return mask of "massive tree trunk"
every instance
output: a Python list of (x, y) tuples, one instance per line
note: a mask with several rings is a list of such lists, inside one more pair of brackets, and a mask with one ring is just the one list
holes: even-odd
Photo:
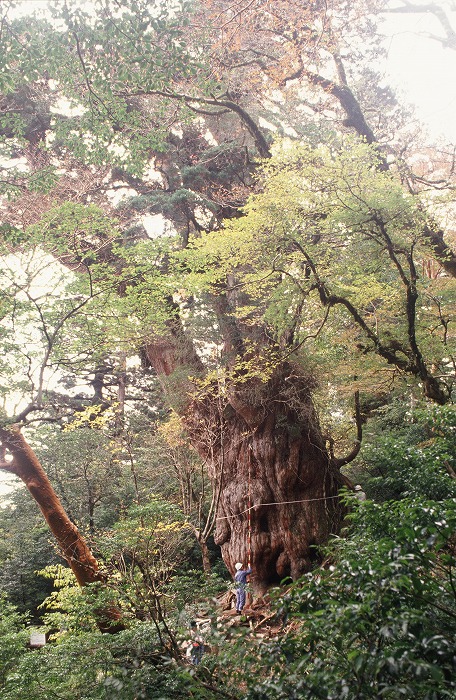
[[(288, 364), (276, 368), (275, 376), (266, 382), (251, 380), (232, 394), (223, 407), (223, 412), (215, 411), (204, 401), (198, 406), (194, 401), (185, 415), (187, 427), (201, 456), (207, 459), (213, 486), (220, 493), (214, 541), (221, 547), (223, 559), (233, 574), (235, 562), (251, 563), (253, 570), (253, 585), (258, 593), (288, 577), (295, 579), (310, 569), (319, 558), (317, 546), (326, 542), (331, 533), (337, 533), (343, 513), (337, 491), (343, 484), (341, 477), (333, 467), (326, 450), (306, 379), (293, 374)], [(209, 456), (207, 448), (207, 418), (212, 412), (215, 438)]]
[(249, 438), (245, 438), (248, 427), (241, 418), (234, 419), (229, 429), (230, 439), (226, 441), (220, 503), (215, 539), (222, 549), (223, 558), (233, 573), (235, 561), (251, 562), (254, 572), (254, 586), (261, 591), (289, 576), (296, 580), (320, 558), (315, 546), (326, 542), (330, 534), (337, 532), (340, 521), (340, 509), (336, 492), (341, 485), (331, 472), (329, 462), (316, 430), (307, 425), (284, 425), (284, 414), (276, 406)]
[[(252, 581), (255, 592), (260, 593), (288, 576), (295, 579), (310, 569), (319, 558), (318, 546), (326, 542), (331, 533), (337, 533), (344, 513), (338, 492), (344, 481), (327, 452), (312, 400), (312, 379), (287, 362), (277, 362), (272, 373), (264, 377), (235, 377), (221, 386), (209, 382), (195, 387), (191, 398), (184, 402), (182, 390), (178, 395), (179, 403), (178, 409), (182, 415), (192, 443), (206, 463), (217, 499), (215, 542), (220, 545), (224, 561), (233, 575), (235, 562), (251, 563), (253, 570)], [(167, 341), (163, 338), (145, 348), (147, 355), (170, 390), (171, 401), (176, 378), (187, 375), (181, 360), (190, 358), (189, 346), (183, 335)], [(188, 374), (201, 366), (196, 356), (191, 366), (187, 366)]]

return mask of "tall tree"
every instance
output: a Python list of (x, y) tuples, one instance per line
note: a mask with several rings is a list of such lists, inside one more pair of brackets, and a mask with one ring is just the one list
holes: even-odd
[(18, 476), (26, 485), (38, 504), (52, 532), (56, 538), (62, 550), (63, 555), (73, 570), (78, 581), (82, 585), (102, 580), (96, 560), (80, 535), (76, 527), (68, 518), (38, 459), (19, 431), (16, 426), (0, 429), (3, 457), (7, 450), (13, 459), (3, 459), (0, 463), (0, 468)]
[[(381, 108), (366, 118), (368, 89), (355, 89), (365, 76), (353, 34), (359, 27), (365, 40), (371, 17), (362, 1), (349, 10), (357, 22), (346, 23), (346, 3), (316, 3), (305, 9), (298, 2), (208, 2), (195, 6), (183, 0), (170, 10), (165, 2), (152, 10), (148, 2), (97, 3), (95, 15), (84, 7), (60, 7), (59, 24), (37, 23), (3, 20), (2, 40), (10, 68), (2, 73), (5, 119), (1, 133), (11, 158), (19, 150), (35, 163), (37, 151), (48, 161), (37, 186), (55, 188), (51, 151), (59, 163), (70, 156), (92, 166), (111, 166), (105, 189), (120, 179), (137, 194), (124, 219), (137, 224), (110, 235), (108, 224), (88, 230), (59, 224), (63, 211), (44, 216), (42, 244), (51, 247), (62, 262), (90, 279), (90, 304), (105, 298), (103, 331), (113, 346), (114, 317), (121, 315), (124, 334), (155, 370), (177, 412), (182, 415), (193, 444), (207, 464), (217, 498), (216, 539), (232, 572), (236, 561), (251, 558), (258, 590), (289, 575), (296, 577), (312, 565), (316, 546), (337, 530), (344, 512), (337, 493), (345, 481), (339, 470), (358, 453), (361, 434), (359, 405), (356, 391), (353, 443), (346, 456), (337, 456), (322, 429), (313, 402), (314, 364), (296, 353), (302, 345), (304, 295), (289, 308), (282, 324), (271, 324), (263, 314), (265, 303), (240, 278), (253, 260), (232, 258), (215, 285), (211, 265), (205, 253), (196, 272), (207, 270), (212, 286), (201, 296), (185, 296), (181, 281), (193, 259), (176, 268), (171, 260), (174, 250), (205, 231), (219, 230), (223, 217), (235, 218), (255, 182), (252, 176), (257, 158), (271, 156), (270, 138), (260, 125), (260, 119), (288, 109), (288, 121), (280, 116), (281, 128), (293, 126), (295, 135), (305, 131), (312, 144), (331, 137), (335, 117), (338, 128), (353, 131), (375, 149), (377, 170), (386, 171), (389, 165), (386, 139), (375, 134), (385, 124)], [(382, 358), (429, 385), (426, 364), (420, 364), (410, 317), (407, 347), (391, 349), (367, 333)], [(291, 276), (296, 266), (305, 280), (311, 278), (324, 306), (332, 309), (334, 297), (310, 258), (301, 254), (282, 275)], [(163, 214), (183, 236), (148, 240), (141, 215)], [(431, 252), (451, 274), (454, 257), (439, 227), (425, 224), (433, 244)], [(10, 190), (30, 186), (33, 162), (25, 177), (13, 169), (3, 185)], [(320, 241), (318, 225), (328, 214), (316, 207), (304, 218)], [(414, 280), (402, 269), (411, 307), (416, 303)], [(275, 273), (267, 292), (283, 293), (274, 260), (269, 271)], [(448, 398), (439, 385), (427, 395), (440, 402)], [(394, 111), (391, 93), (377, 89), (376, 94)], [(209, 340), (219, 350), (211, 359), (205, 351)], [(351, 43), (355, 48), (349, 71), (345, 56)], [(312, 113), (308, 124), (302, 125), (303, 108)], [(375, 50), (372, 38), (363, 58)], [(66, 110), (57, 104), (66, 98)]]

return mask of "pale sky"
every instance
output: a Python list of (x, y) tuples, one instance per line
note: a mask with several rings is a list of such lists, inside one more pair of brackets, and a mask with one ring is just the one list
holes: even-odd
[[(407, 100), (417, 107), (417, 115), (424, 124), (428, 125), (433, 135), (442, 134), (452, 141), (456, 141), (456, 50), (445, 48), (435, 40), (427, 37), (428, 33), (442, 36), (442, 31), (437, 20), (428, 13), (403, 15), (395, 14), (387, 16), (384, 31), (390, 36), (387, 42), (388, 54), (387, 69), (390, 75), (389, 83), (402, 91)], [(456, 11), (449, 14), (452, 26), (456, 28)]]

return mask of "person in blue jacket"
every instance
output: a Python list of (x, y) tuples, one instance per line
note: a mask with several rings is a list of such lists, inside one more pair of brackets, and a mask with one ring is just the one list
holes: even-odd
[(241, 613), (246, 601), (246, 591), (247, 577), (253, 572), (249, 565), (248, 569), (243, 569), (243, 564), (239, 562), (235, 564), (236, 572), (234, 578), (236, 586), (236, 609), (237, 613)]

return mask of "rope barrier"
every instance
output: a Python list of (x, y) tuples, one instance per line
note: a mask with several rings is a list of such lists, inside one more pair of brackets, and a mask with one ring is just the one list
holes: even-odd
[[(287, 501), (277, 502), (263, 503), (249, 506), (248, 508), (234, 515), (228, 516), (221, 516), (216, 518), (216, 520), (222, 520), (235, 518), (246, 513), (248, 513), (255, 508), (260, 507), (278, 505), (292, 504), (299, 503), (307, 503), (317, 501), (325, 501), (331, 499), (340, 498), (339, 494), (338, 495), (330, 496), (317, 498)], [(250, 524), (250, 514), (248, 517), (248, 521)]]

